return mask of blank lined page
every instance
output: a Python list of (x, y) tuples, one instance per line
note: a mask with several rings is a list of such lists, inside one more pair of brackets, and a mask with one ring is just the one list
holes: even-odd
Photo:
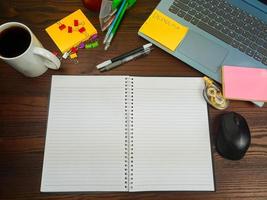
[(160, 78), (134, 77), (133, 113), (134, 137), (133, 182), (131, 191), (166, 191), (170, 190), (183, 191), (214, 191), (213, 171), (211, 153), (207, 106), (202, 94), (204, 84), (202, 78)]
[(41, 189), (42, 192), (66, 191), (124, 191), (128, 190), (125, 186), (125, 177), (124, 140), (125, 134), (124, 130), (125, 122), (124, 102), (125, 84), (125, 77), (108, 76), (53, 76), (52, 81), (48, 122), (46, 140)]

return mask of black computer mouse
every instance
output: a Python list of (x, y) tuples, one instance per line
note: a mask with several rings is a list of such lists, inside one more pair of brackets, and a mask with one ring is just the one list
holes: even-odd
[(244, 117), (241, 116), (241, 115), (234, 112), (227, 112), (229, 113), (222, 114), (217, 120), (217, 127), (215, 131), (216, 133), (215, 142), (216, 148), (219, 154), (225, 158), (232, 160), (238, 160), (244, 157), (244, 156), (250, 145), (251, 139), (250, 131), (247, 123)]

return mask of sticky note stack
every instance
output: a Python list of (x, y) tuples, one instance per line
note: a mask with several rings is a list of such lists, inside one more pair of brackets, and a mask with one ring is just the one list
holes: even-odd
[(98, 34), (97, 33), (96, 29), (94, 27), (83, 13), (81, 10), (78, 10), (52, 25), (47, 28), (46, 29), (47, 32), (63, 54), (67, 52), (72, 48), (81, 45), (79, 44), (85, 41), (86, 41), (94, 35)]
[(223, 66), (222, 71), (222, 76), (223, 94), (225, 98), (230, 99), (239, 100), (258, 101), (267, 102), (267, 69), (236, 66)]
[(177, 22), (169, 17), (158, 10), (156, 8), (146, 21), (140, 29), (139, 32), (151, 38), (170, 50), (175, 52), (175, 50), (186, 35), (188, 31), (188, 28)]

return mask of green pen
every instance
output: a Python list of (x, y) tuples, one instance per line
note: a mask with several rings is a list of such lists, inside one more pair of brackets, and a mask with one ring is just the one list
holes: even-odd
[(120, 15), (119, 15), (117, 20), (108, 38), (105, 46), (105, 50), (107, 50), (109, 47), (113, 38), (115, 35), (121, 21), (125, 13), (128, 6), (128, 0), (125, 4), (125, 6), (123, 7), (121, 12)]
[(128, 5), (127, 9), (128, 9), (133, 6), (136, 2), (136, 0), (128, 0)]
[(122, 2), (122, 0), (113, 0), (112, 5), (112, 10), (113, 10), (117, 9)]
[[(112, 10), (118, 9), (118, 8), (122, 2), (124, 0), (113, 0), (112, 5)], [(136, 0), (127, 0), (128, 4), (127, 9), (133, 6), (136, 2)]]

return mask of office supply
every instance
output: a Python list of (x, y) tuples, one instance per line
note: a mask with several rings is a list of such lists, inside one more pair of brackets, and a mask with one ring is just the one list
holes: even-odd
[(215, 128), (216, 138), (215, 140), (216, 148), (219, 154), (225, 158), (232, 160), (239, 160), (243, 158), (248, 149), (250, 145), (251, 139), (250, 131), (247, 123), (244, 117), (243, 118), (240, 114), (233, 112), (229, 112), (223, 114), (219, 116), (217, 128)]
[(114, 20), (116, 16), (117, 15), (114, 15), (110, 16), (110, 17), (104, 24), (102, 21), (101, 29), (103, 32), (107, 30)]
[(161, 0), (155, 10), (166, 15), (175, 21), (189, 28), (189, 30), (183, 41), (175, 51), (171, 51), (161, 43), (141, 31), (138, 34), (154, 44), (158, 46), (172, 55), (215, 80), (221, 83), (221, 66), (226, 65), (232, 65), (255, 66), (255, 68), (266, 68), (267, 64), (267, 8), (266, 1), (229, 0), (223, 1), (216, 0), (212, 1), (176, 0), (167, 1)]
[(135, 50), (130, 51), (119, 56), (106, 61), (101, 63), (96, 66), (97, 69), (100, 69), (109, 65), (115, 62), (125, 59), (125, 58), (140, 52), (145, 51), (151, 49), (152, 45), (153, 44), (149, 43), (147, 44), (142, 46), (142, 47), (134, 49)]
[[(81, 10), (77, 10), (71, 14), (54, 24), (45, 29), (47, 30), (46, 31), (52, 39), (63, 54), (68, 51), (73, 47), (77, 47), (80, 43), (85, 41), (89, 39), (92, 35), (97, 34), (97, 31), (87, 18), (82, 12)], [(77, 27), (74, 23), (76, 19), (79, 23)], [(63, 25), (69, 27), (64, 29), (60, 28)]]
[(98, 47), (99, 45), (98, 41), (94, 41), (94, 42), (89, 43), (85, 45), (86, 50), (87, 49), (90, 49)]
[(208, 119), (207, 105), (202, 96), (204, 84), (201, 78), (136, 77), (123, 76), (53, 76), (51, 89), (48, 121), (41, 187), (41, 192), (80, 191), (168, 191), (174, 190), (185, 191), (214, 191), (213, 171)]
[(112, 3), (112, 8), (113, 10), (117, 9), (122, 2), (122, 0), (113, 0)]
[(127, 9), (128, 9), (135, 5), (137, 0), (127, 0), (128, 2), (128, 4)]
[(77, 47), (73, 47), (69, 50), (71, 50), (71, 53), (77, 53), (78, 52), (78, 48)]
[(219, 110), (225, 110), (229, 105), (229, 101), (223, 97), (222, 91), (220, 86), (213, 81), (207, 77), (204, 77), (205, 85), (205, 87), (203, 91), (203, 95), (206, 101), (213, 107)]
[(70, 58), (73, 59), (77, 58), (77, 56), (78, 58), (77, 53), (72, 53), (71, 55), (70, 53)]
[(117, 11), (117, 9), (112, 9), (112, 5), (113, 1), (111, 0), (102, 0), (101, 9), (100, 8), (99, 18), (101, 30), (104, 31), (109, 27), (115, 18), (115, 14)]
[(111, 25), (110, 25), (108, 30), (103, 41), (103, 44), (106, 44), (107, 40), (108, 40), (111, 33), (117, 21), (120, 16), (120, 14), (121, 14), (124, 7), (127, 2), (127, 0), (124, 0), (117, 13), (116, 16)]
[(79, 47), (80, 49), (84, 49), (85, 47), (85, 43), (83, 42), (81, 43), (80, 43)]
[(63, 59), (67, 59), (71, 53), (71, 51), (67, 51), (69, 52), (65, 52), (62, 56)]
[[(112, 3), (112, 8), (113, 10), (117, 9), (122, 2), (122, 0), (113, 0)], [(136, 0), (127, 0), (128, 2), (128, 4), (127, 9), (128, 9), (133, 6), (136, 2)]]
[(108, 71), (117, 67), (120, 65), (124, 64), (125, 63), (133, 60), (142, 56), (148, 55), (151, 52), (152, 48), (151, 48), (141, 51), (122, 59), (123, 60), (119, 60), (104, 67), (99, 69), (101, 72), (106, 71)]
[(106, 51), (109, 47), (113, 38), (115, 35), (121, 21), (124, 16), (125, 13), (128, 5), (128, 1), (126, 0), (124, 1), (126, 1), (125, 5), (123, 1), (122, 8), (122, 9), (120, 13), (118, 11), (118, 16), (117, 20), (115, 17), (114, 23), (115, 22), (114, 26), (111, 31), (106, 42), (104, 50), (105, 49)]
[(89, 38), (90, 43), (91, 42), (95, 42), (94, 41), (98, 40), (98, 36), (99, 35), (95, 34), (93, 35)]
[(222, 77), (223, 93), (224, 97), (228, 99), (242, 100), (255, 101), (260, 101), (267, 102), (267, 69), (254, 68), (246, 67), (229, 66), (225, 66), (222, 68), (222, 72), (223, 78)]
[(151, 38), (172, 51), (174, 51), (184, 38), (187, 34), (188, 28), (177, 22), (171, 18), (161, 12), (157, 10), (154, 10), (153, 12), (147, 20), (140, 29), (139, 32), (140, 32)]

